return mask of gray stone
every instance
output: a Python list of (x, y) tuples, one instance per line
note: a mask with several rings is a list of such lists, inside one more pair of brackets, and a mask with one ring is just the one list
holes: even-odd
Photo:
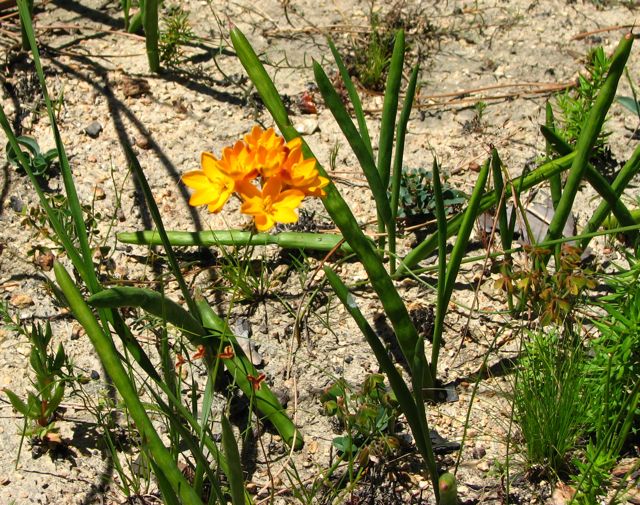
[(85, 133), (92, 138), (97, 138), (102, 131), (103, 129), (102, 125), (98, 122), (97, 121), (93, 121), (93, 122), (86, 126), (84, 130)]

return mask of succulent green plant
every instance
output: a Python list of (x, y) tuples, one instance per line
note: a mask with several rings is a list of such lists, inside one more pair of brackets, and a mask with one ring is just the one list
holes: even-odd
[[(58, 155), (57, 149), (53, 148), (43, 153), (40, 149), (39, 145), (33, 137), (27, 136), (19, 136), (17, 139), (18, 144), (26, 148), (26, 151), (22, 151), (26, 157), (34, 175), (38, 177), (47, 177), (51, 175), (53, 165)], [(8, 161), (19, 170), (21, 170), (21, 165), (18, 159), (18, 155), (8, 142), (5, 149)]]
[[(435, 219), (436, 199), (432, 171), (422, 168), (417, 168), (402, 171), (401, 181), (399, 193), (399, 199), (398, 218), (404, 218), (407, 224), (415, 224)], [(447, 216), (458, 212), (467, 199), (467, 195), (463, 192), (454, 188), (443, 180), (442, 185), (442, 196), (445, 212)]]

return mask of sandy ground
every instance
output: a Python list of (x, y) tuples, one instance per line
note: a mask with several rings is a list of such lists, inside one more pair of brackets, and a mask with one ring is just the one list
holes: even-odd
[[(134, 144), (168, 229), (203, 230), (245, 226), (248, 222), (231, 207), (216, 216), (187, 206), (188, 192), (179, 179), (181, 174), (197, 167), (203, 149), (217, 153), (247, 133), (256, 122), (271, 127), (271, 118), (256, 104), (226, 34), (231, 23), (241, 28), (267, 62), (280, 92), (290, 98), (294, 122), (325, 167), (336, 150), (334, 177), (357, 218), (366, 223), (376, 218), (363, 175), (333, 119), (313, 90), (310, 62), (315, 59), (334, 72), (325, 37), (330, 34), (346, 56), (369, 28), (367, 2), (350, 1), (178, 2), (190, 15), (190, 22), (201, 43), (185, 49), (186, 61), (177, 69), (158, 75), (148, 74), (143, 39), (124, 34), (119, 3), (91, 0), (39, 3), (35, 16), (50, 93), (58, 102), (58, 123), (73, 169), (80, 198), (99, 214), (95, 243), (111, 247), (110, 256), (101, 263), (108, 279), (153, 280), (157, 274), (149, 264), (148, 249), (116, 243), (113, 232), (149, 228), (150, 222), (128, 172), (120, 142), (126, 138)], [(419, 105), (408, 127), (405, 166), (413, 168), (430, 167), (435, 152), (452, 185), (469, 192), (476, 178), (474, 167), (486, 159), (491, 144), (497, 147), (509, 170), (516, 175), (545, 148), (538, 127), (543, 122), (548, 90), (572, 82), (583, 67), (585, 54), (599, 44), (611, 53), (623, 31), (598, 29), (636, 22), (638, 11), (630, 3), (519, 1), (407, 2), (394, 6), (407, 23), (411, 57), (421, 63)], [(337, 376), (359, 385), (365, 373), (378, 371), (375, 359), (336, 299), (322, 300), (307, 321), (300, 346), (293, 338), (294, 315), (304, 291), (305, 276), (280, 260), (276, 249), (257, 252), (270, 260), (271, 287), (279, 296), (232, 306), (231, 322), (246, 321), (264, 359), (263, 370), (272, 386), (290, 397), (288, 408), (305, 437), (306, 446), (292, 460), (307, 483), (329, 465), (333, 433), (330, 421), (322, 415), (317, 393)], [(100, 432), (80, 401), (70, 396), (60, 429), (70, 448), (66, 457), (34, 456), (26, 440), (16, 467), (22, 422), (4, 397), (0, 397), (0, 504), (123, 503), (125, 498), (116, 485), (104, 486), (114, 473), (100, 446)], [(52, 243), (24, 221), (38, 201), (27, 180), (3, 161), (0, 192), (0, 293), (12, 314), (26, 322), (52, 320), (56, 342), (61, 341), (76, 366), (101, 377), (84, 387), (93, 396), (104, 395), (104, 373), (87, 340), (53, 302), (45, 281), (52, 275), (33, 263), (29, 250)], [(492, 278), (481, 285), (474, 313), (468, 312), (482, 267), (463, 271), (454, 298), (460, 304), (448, 315), (446, 343), (442, 351), (441, 379), (455, 384), (459, 400), (430, 407), (429, 422), (448, 440), (461, 441), (472, 390), (471, 374), (478, 369), (497, 334), (501, 347), (488, 362), (513, 356), (518, 347), (499, 318), (484, 313), (502, 307), (503, 301), (491, 291)], [(482, 380), (471, 410), (459, 471), (460, 495), (464, 503), (503, 503), (504, 488), (496, 466), (504, 461), (510, 412), (505, 378)], [(35, 136), (43, 149), (54, 147), (29, 64), (13, 46), (17, 31), (7, 20), (7, 32), (0, 33), (4, 56), (2, 105), (23, 134)], [(429, 487), (412, 456), (374, 470), (355, 494), (363, 500), (349, 503), (431, 503)], [(0, 330), (0, 385), (21, 394), (30, 388), (29, 345), (24, 337), (8, 328)], [(269, 497), (270, 476), (287, 463), (282, 445), (270, 432), (257, 436), (256, 458), (260, 463), (247, 479), (259, 497)], [(614, 158), (625, 161), (636, 145), (630, 138), (638, 119), (614, 104), (608, 124)], [(551, 495), (551, 485), (515, 479), (509, 503), (544, 503)], [(433, 293), (415, 282), (403, 281), (399, 287), (411, 308), (430, 307)], [(194, 275), (193, 282), (225, 312), (229, 301), (207, 275)], [(382, 96), (363, 91), (372, 137), (376, 139)], [(583, 225), (594, 207), (593, 194), (585, 188), (576, 205), (576, 224)], [(366, 289), (358, 294), (361, 305), (373, 321), (382, 309)], [(306, 90), (315, 98), (318, 113), (304, 115), (297, 104)], [(276, 503), (297, 501), (285, 492), (288, 482), (283, 472), (276, 482)], [(340, 274), (352, 281), (365, 279), (359, 266), (346, 264)], [(307, 202), (306, 209), (316, 212), (316, 221), (327, 220), (319, 202)], [(520, 448), (516, 446), (511, 473), (522, 472)], [(633, 79), (640, 74), (635, 50), (628, 66)], [(474, 104), (480, 100), (488, 103), (478, 124)], [(85, 132), (94, 121), (101, 127), (95, 138)], [(61, 192), (61, 179), (53, 177), (49, 189)], [(442, 458), (444, 469), (454, 464), (456, 454)], [(385, 16), (390, 6), (376, 5)], [(625, 82), (618, 93), (629, 95)], [(152, 339), (141, 329), (140, 338)]]

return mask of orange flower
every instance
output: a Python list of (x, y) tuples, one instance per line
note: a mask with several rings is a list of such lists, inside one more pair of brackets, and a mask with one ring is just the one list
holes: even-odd
[(248, 373), (247, 378), (251, 383), (254, 390), (255, 391), (259, 390), (263, 381), (265, 380), (266, 376), (264, 373), (260, 373), (257, 378), (249, 374)]
[(202, 169), (189, 172), (182, 176), (182, 180), (185, 185), (195, 190), (188, 203), (193, 206), (208, 205), (209, 211), (215, 213), (220, 211), (234, 190), (235, 185), (234, 180), (222, 171), (219, 166), (218, 160), (210, 153), (204, 152), (201, 157), (201, 161)]
[(261, 147), (269, 151), (281, 150), (284, 144), (284, 139), (276, 134), (274, 128), (268, 128), (267, 130), (263, 130), (260, 126), (256, 125), (252, 129), (251, 133), (245, 136), (244, 140), (247, 146), (251, 150), (256, 150)]
[(217, 355), (217, 358), (222, 359), (231, 359), (235, 356), (233, 347), (231, 345), (227, 345), (223, 350), (223, 352)]
[(183, 356), (183, 355), (178, 353), (176, 356), (176, 362), (175, 366), (176, 370), (180, 370), (182, 367), (186, 362), (186, 361)]
[(260, 174), (263, 178), (269, 178), (279, 175), (281, 168), (287, 157), (291, 149), (290, 145), (284, 143), (284, 139), (276, 134), (273, 128), (263, 130), (259, 126), (255, 126), (250, 134), (244, 137), (248, 149), (253, 153), (253, 157), (254, 166), (259, 170)]
[(196, 354), (195, 352), (192, 357), (193, 360), (200, 359), (204, 358), (204, 357), (206, 353), (205, 347), (203, 345), (199, 345), (197, 348)]
[(237, 182), (254, 179), (258, 172), (255, 166), (254, 159), (255, 155), (247, 146), (243, 141), (237, 141), (233, 147), (228, 147), (223, 150), (222, 160), (216, 160), (220, 170)]
[[(243, 200), (241, 212), (254, 216), (255, 224), (258, 231), (267, 231), (277, 223), (292, 223), (297, 221), (298, 217), (295, 210), (306, 196), (325, 196), (324, 187), (330, 182), (327, 178), (320, 176), (314, 158), (304, 159), (302, 152), (302, 141), (299, 137), (287, 142), (271, 128), (264, 130), (259, 126), (255, 126), (250, 133), (231, 147), (225, 148), (220, 159), (209, 153), (202, 153), (200, 170), (191, 171), (183, 175), (182, 180), (189, 187), (195, 190), (189, 201), (191, 206), (207, 205), (210, 212), (216, 213), (220, 211), (234, 192)], [(258, 176), (259, 184), (251, 183)]]
[(322, 197), (326, 194), (323, 188), (329, 184), (329, 180), (327, 178), (320, 176), (316, 166), (316, 160), (313, 158), (304, 159), (300, 146), (296, 146), (289, 154), (281, 170), (281, 176), (285, 184), (301, 191), (307, 196), (315, 196)]
[(244, 202), (241, 207), (242, 213), (254, 216), (255, 225), (258, 231), (266, 231), (272, 228), (277, 222), (284, 223), (293, 223), (297, 221), (298, 217), (295, 211), (305, 196), (303, 192), (296, 189), (282, 190), (282, 182), (279, 177), (273, 177), (268, 179), (261, 190), (249, 182), (239, 183), (237, 189)]

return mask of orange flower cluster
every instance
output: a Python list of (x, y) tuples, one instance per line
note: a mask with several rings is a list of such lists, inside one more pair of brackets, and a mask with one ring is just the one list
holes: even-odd
[(195, 190), (188, 203), (193, 206), (207, 205), (210, 212), (216, 213), (221, 210), (232, 194), (237, 194), (242, 201), (241, 212), (253, 216), (258, 231), (267, 231), (277, 223), (292, 223), (297, 221), (298, 217), (295, 210), (306, 196), (314, 196), (321, 197), (325, 195), (324, 188), (329, 182), (327, 178), (320, 176), (316, 166), (316, 160), (312, 158), (304, 159), (302, 152), (302, 142), (299, 137), (287, 143), (271, 128), (264, 130), (256, 125), (250, 133), (232, 147), (224, 148), (221, 160), (207, 152), (202, 153), (200, 170), (194, 170), (183, 175), (182, 180), (189, 187)]

